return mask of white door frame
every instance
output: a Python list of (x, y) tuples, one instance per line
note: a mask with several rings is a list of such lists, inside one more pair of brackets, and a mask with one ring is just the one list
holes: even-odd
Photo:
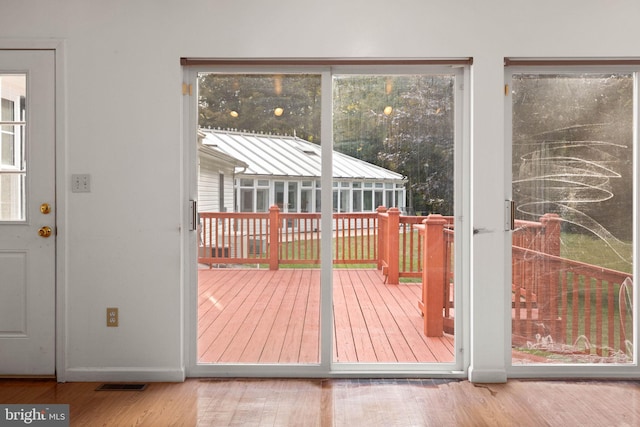
[[(633, 362), (625, 365), (612, 363), (537, 364), (513, 365), (512, 358), (511, 341), (512, 337), (511, 288), (504, 287), (504, 317), (506, 337), (504, 353), (508, 378), (611, 378), (628, 379), (637, 378), (640, 374), (640, 365), (637, 353), (640, 321), (639, 316), (640, 293), (635, 288), (633, 298), (633, 332), (634, 358)], [(633, 142), (634, 146), (633, 163), (633, 180), (635, 184), (633, 190), (634, 203), (633, 210), (633, 236), (634, 254), (633, 277), (639, 277), (640, 269), (637, 255), (640, 236), (638, 199), (640, 201), (640, 184), (638, 180), (640, 157), (639, 141), (640, 115), (640, 65), (608, 65), (603, 59), (601, 65), (579, 65), (570, 66), (564, 65), (520, 66), (512, 65), (504, 68), (505, 88), (512, 88), (512, 75), (520, 73), (536, 74), (565, 73), (599, 73), (619, 72), (632, 73), (634, 77), (634, 125)], [(505, 143), (506, 197), (512, 199), (512, 95), (505, 93)], [(511, 234), (505, 247), (506, 283), (510, 283), (512, 275), (511, 266)]]
[(55, 293), (56, 297), (55, 332), (55, 360), (56, 378), (58, 382), (64, 382), (66, 377), (66, 290), (67, 286), (66, 275), (66, 243), (67, 237), (66, 216), (66, 186), (67, 178), (65, 156), (66, 151), (65, 88), (65, 46), (63, 40), (49, 39), (17, 40), (8, 39), (0, 41), (0, 50), (45, 50), (54, 52), (55, 70), (55, 106), (54, 117), (55, 125), (55, 171), (56, 228), (57, 234), (55, 252)]
[[(187, 377), (275, 377), (428, 377), (466, 378), (470, 360), (469, 352), (461, 349), (470, 348), (470, 318), (467, 314), (470, 306), (470, 250), (471, 230), (469, 226), (471, 214), (470, 201), (470, 164), (471, 160), (470, 139), (470, 71), (454, 70), (459, 77), (456, 93), (456, 108), (460, 108), (459, 120), (456, 124), (455, 171), (456, 188), (455, 203), (457, 207), (456, 220), (460, 232), (456, 238), (456, 275), (458, 279), (456, 298), (456, 359), (454, 363), (440, 365), (433, 370), (425, 364), (388, 364), (382, 365), (336, 363), (332, 361), (330, 337), (326, 332), (331, 324), (331, 304), (322, 304), (321, 309), (321, 330), (326, 330), (321, 335), (321, 363), (306, 365), (242, 365), (226, 364), (211, 368), (197, 364), (194, 354), (198, 337), (193, 335), (197, 327), (197, 303), (193, 293), (197, 291), (197, 272), (196, 233), (187, 231), (183, 234), (182, 245), (183, 284), (182, 291), (184, 338), (184, 361)], [(192, 86), (183, 97), (182, 109), (183, 143), (183, 228), (188, 231), (189, 215), (189, 200), (197, 200), (196, 169), (196, 144), (191, 143), (197, 139), (197, 72), (210, 71), (212, 67), (200, 66), (183, 67), (183, 85)], [(332, 177), (331, 149), (322, 158), (322, 188), (330, 191), (322, 191), (322, 230), (331, 231)], [(306, 67), (303, 71), (321, 74), (323, 81), (323, 99), (331, 99), (331, 73), (357, 72), (357, 68), (350, 66), (346, 68), (335, 67), (310, 70)], [(321, 300), (332, 300), (331, 263), (322, 263), (321, 276)], [(323, 135), (331, 135), (332, 125), (330, 120), (332, 107), (330, 102), (322, 102), (322, 127)], [(283, 73), (283, 66), (271, 69), (267, 66), (259, 69), (261, 73)], [(330, 245), (323, 245), (321, 259), (331, 259), (332, 255)], [(247, 72), (246, 68), (228, 67), (225, 72)], [(405, 66), (405, 72), (411, 69), (418, 74), (426, 69), (419, 66), (414, 69)], [(368, 66), (362, 72), (372, 73), (379, 72)], [(388, 69), (381, 68), (380, 73), (389, 73)], [(285, 68), (294, 73), (295, 69)]]

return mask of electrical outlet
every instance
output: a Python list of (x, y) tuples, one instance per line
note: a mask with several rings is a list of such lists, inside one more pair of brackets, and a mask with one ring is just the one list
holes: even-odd
[(91, 192), (91, 178), (89, 174), (72, 174), (72, 192), (74, 193), (87, 192)]
[(107, 308), (107, 319), (106, 319), (108, 328), (109, 327), (118, 327), (119, 325), (119, 321), (118, 308), (112, 308)]

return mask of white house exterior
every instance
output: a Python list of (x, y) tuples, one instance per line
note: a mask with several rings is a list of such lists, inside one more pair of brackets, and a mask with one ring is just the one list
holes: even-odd
[[(235, 165), (235, 212), (266, 212), (270, 206), (277, 205), (285, 212), (320, 212), (320, 186), (321, 146), (293, 136), (268, 135), (226, 130), (201, 129), (203, 148), (226, 155), (228, 160), (235, 159), (240, 162)], [(394, 207), (404, 207), (406, 203), (405, 179), (402, 175), (335, 151), (333, 155), (333, 204), (335, 212), (372, 212), (379, 206)], [(203, 203), (203, 196), (205, 200), (214, 199), (216, 172), (202, 167), (208, 162), (201, 156), (201, 181), (206, 179), (207, 183), (200, 182), (201, 211), (207, 206), (211, 206), (212, 211), (217, 211), (214, 200), (210, 203)], [(225, 174), (225, 206), (229, 211), (229, 201)], [(237, 169), (238, 165), (246, 165), (245, 169)], [(234, 163), (229, 162), (228, 168)]]
[(197, 173), (198, 179), (198, 210), (201, 212), (217, 212), (234, 211), (234, 177), (237, 170), (243, 170), (249, 165), (220, 151), (207, 146), (201, 143), (206, 134), (198, 133), (198, 161), (197, 165), (198, 169)]

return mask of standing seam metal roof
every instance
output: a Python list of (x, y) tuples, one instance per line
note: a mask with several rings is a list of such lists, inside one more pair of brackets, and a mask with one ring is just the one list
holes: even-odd
[[(244, 162), (249, 165), (242, 175), (286, 176), (315, 178), (320, 177), (321, 167), (321, 146), (293, 136), (266, 135), (236, 131), (226, 130), (200, 129), (206, 135), (202, 143)], [(333, 150), (333, 179), (391, 180), (401, 182), (405, 181), (404, 177), (400, 174)]]

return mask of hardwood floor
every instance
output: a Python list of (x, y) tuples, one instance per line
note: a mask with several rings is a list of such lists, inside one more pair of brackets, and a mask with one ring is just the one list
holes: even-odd
[[(199, 270), (198, 323), (198, 361), (204, 363), (318, 363), (319, 349), (320, 269), (282, 269), (278, 271), (224, 268)], [(379, 271), (368, 269), (334, 269), (334, 360), (340, 362), (406, 362), (454, 362), (454, 336), (426, 337), (423, 331), (423, 319), (418, 308), (421, 292), (421, 284), (388, 285)]]
[[(505, 384), (472, 384), (467, 381), (447, 380), (222, 380), (190, 379), (183, 383), (150, 383), (145, 391), (94, 391), (99, 383), (70, 383), (60, 384), (50, 381), (0, 380), (0, 404), (70, 404), (70, 426), (346, 426), (564, 426), (640, 426), (640, 382), (616, 381), (522, 381), (512, 380)], [(0, 426), (4, 419), (0, 410)]]

